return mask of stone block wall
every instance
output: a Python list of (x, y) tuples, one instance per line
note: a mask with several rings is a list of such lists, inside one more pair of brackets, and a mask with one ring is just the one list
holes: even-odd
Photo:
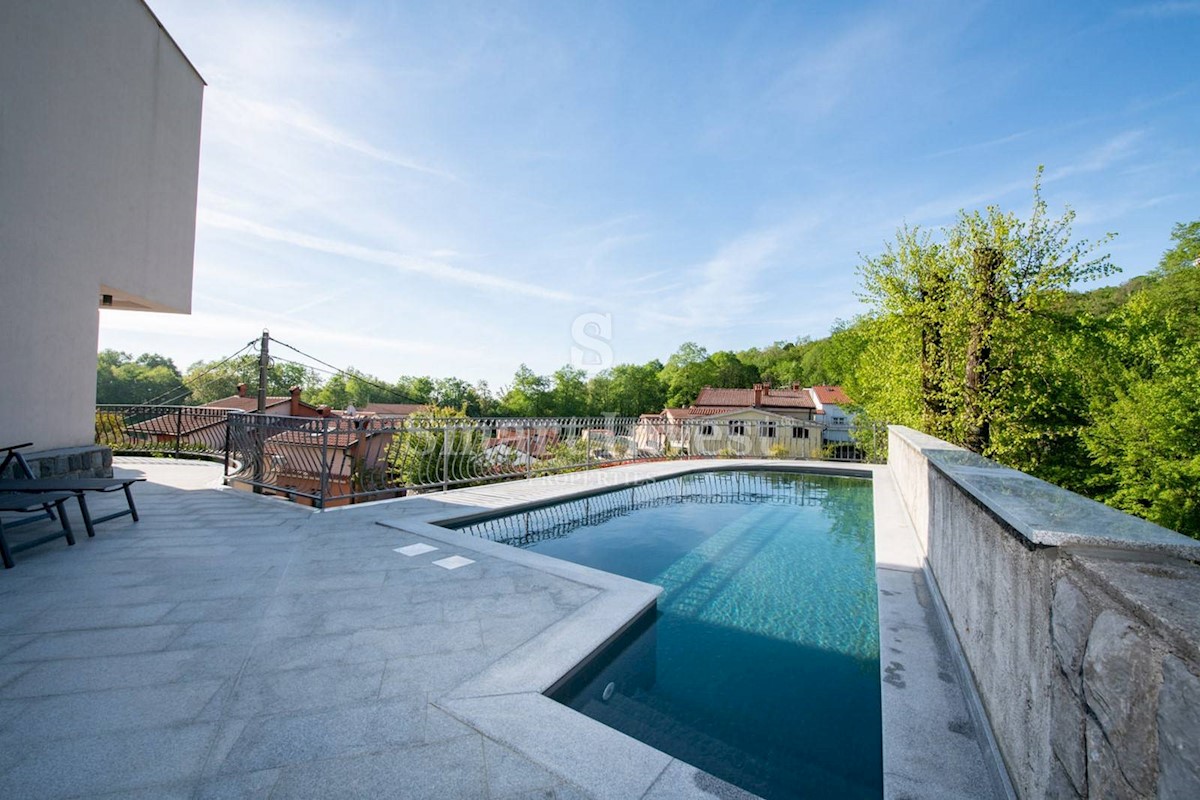
[(1200, 565), (1200, 544), (1140, 521), (908, 429), (895, 428), (889, 439), (889, 466), (925, 554), (927, 572), (942, 595), (1016, 793), (1024, 798), (1200, 798)]
[(1200, 798), (1200, 662), (1195, 628), (1200, 622), (1200, 568), (1192, 563), (1130, 560), (1127, 556), (1070, 554), (1065, 558), (1054, 585), (1051, 620), (1054, 673), (1051, 684), (1052, 726), (1050, 745), (1052, 754), (1051, 796), (1066, 798)]
[[(32, 471), (35, 478), (104, 477), (112, 477), (112, 452), (107, 446), (91, 445), (82, 447), (66, 448), (36, 452), (22, 451), (25, 459)], [(0, 479), (23, 478), (15, 462), (10, 462)], [(0, 462), (4, 458), (0, 454)]]

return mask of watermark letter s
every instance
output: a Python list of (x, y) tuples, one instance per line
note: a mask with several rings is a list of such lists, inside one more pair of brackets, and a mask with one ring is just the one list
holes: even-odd
[(573, 320), (571, 328), (573, 344), (571, 348), (570, 363), (576, 367), (586, 369), (607, 369), (613, 365), (613, 353), (611, 345), (612, 333), (612, 314), (589, 312), (578, 316)]

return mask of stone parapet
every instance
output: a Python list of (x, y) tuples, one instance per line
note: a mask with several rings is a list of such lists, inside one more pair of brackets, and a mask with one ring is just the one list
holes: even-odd
[(909, 429), (893, 427), (889, 437), (889, 464), (925, 555), (927, 572), (939, 586), (1017, 794), (1025, 798), (1200, 798), (1200, 543), (1124, 514)]

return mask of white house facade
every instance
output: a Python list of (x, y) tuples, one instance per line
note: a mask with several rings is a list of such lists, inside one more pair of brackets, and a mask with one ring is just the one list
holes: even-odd
[(95, 371), (100, 307), (189, 314), (191, 302), (203, 80), (142, 0), (74, 2), (67, 0), (7, 0), (0, 5), (0, 313), (4, 345), (0, 383), (0, 445), (33, 441), (35, 449), (61, 462), (67, 452), (94, 461)]
[(823, 437), (826, 442), (851, 442), (851, 429), (854, 423), (854, 414), (850, 409), (852, 401), (840, 386), (812, 386), (807, 389), (818, 411), (822, 416), (824, 427)]

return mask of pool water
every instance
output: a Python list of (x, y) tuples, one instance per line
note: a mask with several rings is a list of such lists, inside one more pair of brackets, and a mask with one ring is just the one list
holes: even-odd
[(874, 568), (872, 487), (868, 479), (784, 472), (725, 471), (694, 474), (463, 526), (462, 531), (662, 586), (657, 607), (584, 668), (549, 693), (556, 700), (720, 778), (769, 799), (807, 797), (878, 798), (882, 796), (881, 728), (877, 598)]

